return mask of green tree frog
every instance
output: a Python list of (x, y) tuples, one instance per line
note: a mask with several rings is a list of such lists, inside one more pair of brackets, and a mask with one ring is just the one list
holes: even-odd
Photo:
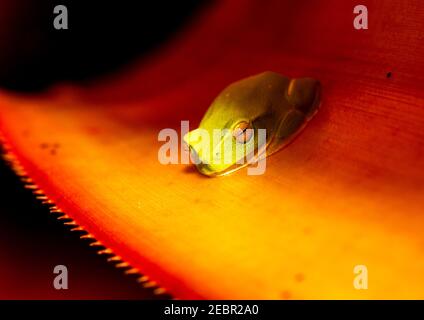
[(311, 78), (290, 79), (277, 73), (268, 71), (241, 80), (231, 84), (227, 87), (215, 98), (200, 123), (199, 128), (189, 132), (184, 136), (183, 140), (189, 147), (192, 159), (201, 173), (210, 176), (218, 176), (230, 173), (258, 160), (262, 157), (269, 156), (282, 148), (290, 142), (316, 113), (320, 104), (320, 82)]

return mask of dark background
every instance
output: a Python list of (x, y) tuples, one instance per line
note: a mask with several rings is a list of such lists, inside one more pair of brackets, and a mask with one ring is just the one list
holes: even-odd
[[(169, 39), (203, 6), (212, 1), (189, 0), (179, 1), (130, 1), (126, 0), (116, 1), (102, 1), (92, 0), (88, 1), (68, 0), (63, 1), (45, 0), (2, 0), (0, 4), (0, 25), (2, 29), (0, 33), (0, 86), (16, 90), (39, 90), (59, 80), (68, 80), (79, 81), (112, 72), (130, 61), (156, 49), (165, 41)], [(53, 10), (56, 5), (65, 5), (68, 10), (68, 30), (56, 30), (53, 26), (54, 15)]]
[[(35, 92), (43, 90), (58, 81), (82, 82), (113, 73), (134, 60), (160, 49), (160, 45), (174, 36), (201, 8), (211, 2), (195, 0), (175, 1), (60, 1), (13, 0), (0, 2), (0, 89), (24, 92)], [(130, 276), (126, 276), (103, 257), (96, 254), (96, 250), (80, 239), (78, 233), (71, 232), (49, 212), (48, 208), (40, 204), (14, 173), (5, 161), (0, 160), (0, 299), (50, 299), (121, 298), (125, 299), (156, 298), (151, 289), (144, 289)], [(56, 291), (53, 287), (53, 267), (60, 264), (67, 265), (69, 273), (69, 290)], [(69, 30), (57, 30), (53, 28), (54, 6), (67, 5)]]

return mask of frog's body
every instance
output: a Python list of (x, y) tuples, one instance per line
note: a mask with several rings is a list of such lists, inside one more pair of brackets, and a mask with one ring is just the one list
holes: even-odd
[[(239, 143), (244, 144), (246, 154), (254, 154), (257, 160), (266, 149), (266, 156), (274, 153), (282, 148), (298, 133), (315, 114), (319, 108), (320, 96), (320, 83), (312, 78), (290, 79), (273, 72), (265, 72), (260, 74), (241, 80), (230, 85), (221, 92), (208, 109), (201, 122), (199, 128), (188, 133), (184, 139), (200, 162), (196, 165), (200, 171), (207, 175), (222, 175), (245, 166), (237, 163), (243, 155), (234, 151)], [(215, 129), (224, 130), (224, 133), (218, 141), (199, 142), (199, 132), (208, 132), (211, 138)], [(234, 135), (235, 128), (240, 126), (241, 122), (243, 131), (247, 127), (253, 129), (254, 138), (247, 141), (247, 137), (240, 139), (238, 135)], [(223, 163), (219, 161), (213, 162), (213, 155), (220, 155), (231, 152), (230, 161)], [(266, 140), (261, 142), (257, 137), (258, 129), (266, 129)]]

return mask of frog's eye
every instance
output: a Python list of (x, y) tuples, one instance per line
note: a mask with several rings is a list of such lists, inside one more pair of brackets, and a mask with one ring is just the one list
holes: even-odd
[(249, 142), (253, 135), (253, 132), (252, 127), (250, 123), (246, 121), (241, 121), (234, 127), (233, 132), (233, 136), (236, 140), (239, 143), (243, 144)]

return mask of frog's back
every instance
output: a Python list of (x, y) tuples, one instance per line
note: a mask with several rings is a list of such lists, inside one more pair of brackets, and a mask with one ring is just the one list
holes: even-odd
[(290, 107), (284, 101), (284, 97), (290, 83), (290, 79), (274, 72), (267, 71), (235, 82), (230, 85), (223, 90), (210, 106), (207, 116), (221, 112), (225, 112), (227, 117), (236, 118), (245, 118), (254, 119), (266, 113), (271, 113), (280, 114), (284, 108)]

